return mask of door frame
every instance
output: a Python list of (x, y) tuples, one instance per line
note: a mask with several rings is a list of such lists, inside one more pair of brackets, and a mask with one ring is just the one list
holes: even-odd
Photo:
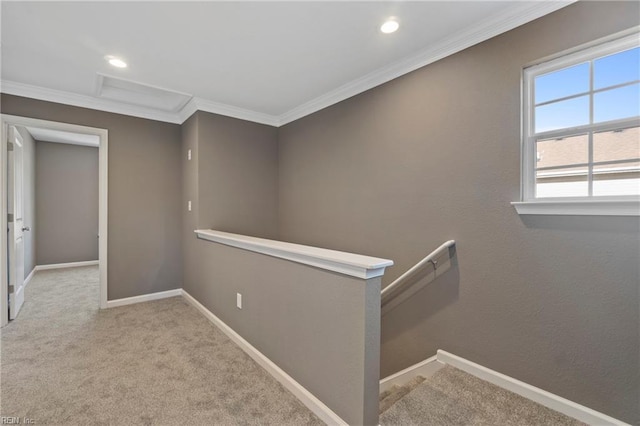
[[(14, 144), (13, 150), (8, 153), (7, 193), (8, 205), (13, 205), (13, 222), (7, 226), (8, 242), (7, 246), (10, 260), (13, 253), (15, 259), (11, 261), (10, 267), (15, 267), (14, 273), (7, 274), (9, 287), (13, 284), (14, 293), (9, 295), (9, 319), (16, 318), (24, 302), (25, 291), (25, 251), (26, 247), (25, 216), (24, 171), (24, 139), (16, 127), (11, 125), (8, 129), (8, 135), (11, 139), (6, 140)], [(19, 251), (16, 242), (19, 237), (21, 243)], [(13, 188), (9, 186), (13, 182)], [(10, 160), (13, 155), (13, 161)]]
[[(100, 309), (107, 309), (108, 285), (107, 277), (108, 263), (108, 130), (104, 129), (18, 116), (0, 114), (0, 120), (2, 128), (0, 147), (0, 187), (4, 196), (0, 197), (1, 212), (0, 217), (0, 229), (7, 229), (7, 220), (8, 210), (6, 191), (8, 166), (7, 155), (7, 142), (9, 126), (40, 127), (56, 130), (95, 135), (99, 137), (99, 144), (98, 148), (99, 162), (98, 172), (99, 176), (99, 267), (100, 287)], [(6, 267), (8, 259), (8, 232), (0, 232), (0, 326), (4, 327), (9, 322), (8, 307), (8, 279)]]

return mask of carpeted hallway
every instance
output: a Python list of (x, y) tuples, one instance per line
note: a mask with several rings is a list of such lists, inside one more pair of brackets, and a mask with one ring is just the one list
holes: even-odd
[(18, 318), (2, 329), (1, 346), (0, 415), (31, 418), (36, 424), (109, 424), (200, 425), (209, 424), (232, 425), (264, 424), (279, 425), (319, 425), (323, 423), (222, 333), (179, 297), (105, 310), (98, 310), (98, 270), (96, 266), (38, 272), (27, 288), (26, 301)]

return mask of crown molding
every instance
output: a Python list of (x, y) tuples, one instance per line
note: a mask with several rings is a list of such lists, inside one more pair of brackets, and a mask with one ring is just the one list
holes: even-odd
[(197, 111), (203, 111), (268, 125), (278, 127), (280, 122), (279, 117), (195, 97), (191, 99), (176, 113), (167, 112), (94, 97), (5, 80), (0, 80), (0, 92), (2, 93), (91, 109), (120, 114), (154, 120), (177, 124), (181, 124)]
[(194, 98), (196, 110), (213, 113), (226, 116), (262, 124), (279, 127), (280, 123), (280, 117), (242, 108), (216, 102), (200, 98)]
[(25, 97), (68, 105), (86, 108), (125, 115), (165, 122), (180, 124), (179, 117), (177, 114), (157, 110), (150, 108), (135, 106), (119, 102), (63, 91), (52, 89), (5, 80), (0, 80), (0, 92), (7, 94)]
[(302, 104), (278, 116), (263, 113), (196, 97), (192, 98), (176, 113), (162, 111), (99, 98), (5, 80), (0, 80), (0, 92), (8, 94), (92, 109), (177, 124), (181, 124), (197, 111), (203, 111), (277, 127), (281, 126), (311, 114), (380, 85), (498, 35), (567, 6), (578, 0), (544, 0), (536, 3), (523, 2), (496, 16), (471, 27), (455, 36), (442, 41), (416, 54), (365, 75), (316, 98)]
[(573, 3), (578, 0), (546, 0), (532, 4), (528, 2), (520, 4), (490, 19), (482, 21), (453, 37), (443, 40), (416, 54), (387, 66), (380, 68), (301, 105), (281, 115), (279, 125), (282, 126), (361, 93), (470, 47), (510, 30), (558, 10)]
[(188, 120), (194, 113), (198, 111), (197, 98), (192, 97), (183, 107), (177, 114), (179, 119), (180, 124), (181, 124)]

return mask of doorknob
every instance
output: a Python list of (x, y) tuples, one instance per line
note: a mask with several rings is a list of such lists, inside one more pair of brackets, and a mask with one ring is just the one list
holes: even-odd
[(23, 227), (22, 229), (23, 233), (25, 231), (30, 231), (30, 227), (26, 226), (28, 227)]

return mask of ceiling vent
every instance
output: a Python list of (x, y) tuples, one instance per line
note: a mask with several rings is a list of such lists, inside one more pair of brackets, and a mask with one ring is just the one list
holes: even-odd
[(101, 98), (154, 109), (169, 112), (178, 112), (193, 96), (188, 94), (143, 84), (98, 73), (97, 96)]

